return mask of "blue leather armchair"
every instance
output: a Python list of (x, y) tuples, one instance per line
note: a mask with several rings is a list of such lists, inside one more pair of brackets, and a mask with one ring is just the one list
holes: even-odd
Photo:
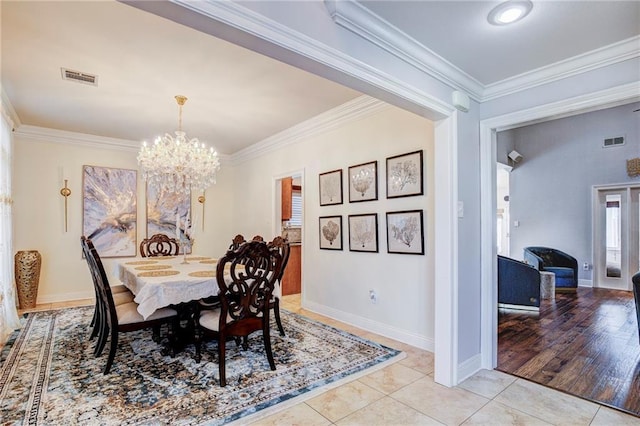
[(633, 289), (637, 319), (638, 330), (639, 336), (639, 342), (640, 340), (640, 271), (632, 276)]
[(524, 261), (540, 271), (554, 272), (555, 276), (555, 283), (556, 291), (576, 291), (578, 284), (578, 264), (576, 259), (568, 254), (556, 249), (545, 247), (534, 246), (524, 248)]
[(523, 262), (503, 256), (498, 255), (498, 303), (502, 305), (508, 305), (513, 308), (521, 307), (531, 309), (540, 307), (540, 275), (538, 270)]

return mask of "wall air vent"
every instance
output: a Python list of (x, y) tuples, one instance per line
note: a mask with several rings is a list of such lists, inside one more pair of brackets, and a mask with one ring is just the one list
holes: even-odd
[(63, 80), (67, 80), (81, 83), (86, 84), (97, 86), (97, 76), (90, 74), (72, 70), (69, 69), (61, 68), (62, 76)]
[(624, 138), (625, 137), (621, 136), (620, 137), (616, 137), (608, 138), (604, 139), (603, 143), (603, 147), (608, 148), (606, 147), (610, 147), (624, 145)]

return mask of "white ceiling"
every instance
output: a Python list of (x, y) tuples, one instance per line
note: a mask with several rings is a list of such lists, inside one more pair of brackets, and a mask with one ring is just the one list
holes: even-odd
[[(178, 117), (174, 96), (180, 94), (189, 98), (184, 108), (183, 127), (188, 135), (212, 144), (223, 154), (231, 154), (361, 95), (353, 90), (157, 16), (116, 1), (1, 1), (2, 89), (22, 124), (136, 141), (147, 140), (176, 129)], [(629, 38), (640, 34), (640, 2), (602, 1), (536, 1), (532, 12), (525, 20), (510, 27), (493, 27), (486, 22), (486, 14), (498, 1), (383, 1), (361, 2), (389, 23), (485, 85)], [(98, 75), (98, 87), (61, 80), (61, 67)]]

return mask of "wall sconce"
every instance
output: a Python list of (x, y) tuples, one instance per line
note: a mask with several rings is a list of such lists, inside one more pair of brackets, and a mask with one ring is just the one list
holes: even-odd
[(71, 191), (68, 187), (68, 179), (64, 179), (64, 186), (61, 190), (60, 188), (60, 193), (64, 198), (64, 214), (65, 232), (69, 231), (68, 230), (68, 207), (67, 200), (70, 195), (71, 195)]
[(514, 165), (522, 161), (523, 157), (520, 153), (515, 150), (512, 150), (508, 155), (509, 164), (513, 166)]
[(204, 217), (205, 219), (204, 212), (204, 205), (206, 198), (205, 200), (204, 191), (203, 194), (198, 197), (198, 201), (202, 206), (202, 221), (201, 225), (202, 227), (202, 231), (204, 231)]

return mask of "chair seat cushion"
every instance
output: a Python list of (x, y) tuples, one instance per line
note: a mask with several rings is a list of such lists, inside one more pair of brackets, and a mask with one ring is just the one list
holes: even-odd
[(574, 272), (572, 268), (562, 267), (545, 267), (544, 270), (555, 274), (555, 283), (556, 287), (574, 287), (578, 285), (574, 276)]
[(122, 285), (111, 286), (111, 290), (112, 294), (120, 293), (125, 292), (130, 292), (130, 290), (125, 286), (121, 284)]
[(119, 325), (138, 323), (157, 319), (166, 318), (177, 315), (177, 313), (174, 309), (168, 308), (162, 308), (157, 310), (145, 320), (137, 310), (138, 304), (134, 302), (131, 302), (116, 306), (118, 321)]
[[(221, 311), (219, 308), (212, 310), (207, 310), (202, 312), (199, 321), (200, 326), (208, 329), (214, 331), (219, 331), (219, 320)], [(234, 321), (228, 314), (227, 319), (227, 323)]]
[(113, 299), (116, 306), (132, 302), (134, 301), (135, 295), (127, 289), (125, 289), (126, 291), (116, 293), (112, 294)]

